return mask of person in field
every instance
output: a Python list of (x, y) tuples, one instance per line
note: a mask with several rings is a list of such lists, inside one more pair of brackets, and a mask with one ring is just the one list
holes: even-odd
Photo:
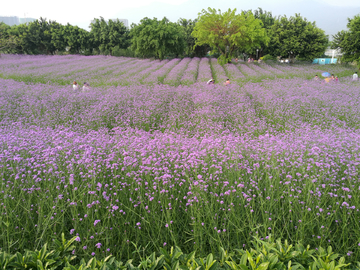
[(207, 80), (207, 85), (215, 84), (215, 81), (212, 77), (208, 82)]
[(226, 86), (231, 84), (230, 80), (228, 79), (227, 79), (224, 84), (225, 86), (226, 84)]
[(357, 72), (355, 72), (352, 77), (354, 81), (357, 80), (358, 80), (358, 76)]
[(73, 83), (73, 90), (76, 90), (74, 91), (79, 90), (79, 86), (77, 82), (75, 80)]
[(319, 79), (318, 75), (316, 74), (314, 78), (315, 81), (318, 81)]
[(338, 82), (339, 80), (337, 76), (335, 76), (335, 81)]
[(84, 84), (82, 88), (83, 93), (84, 92), (90, 90), (90, 87), (88, 83), (86, 82), (84, 82)]

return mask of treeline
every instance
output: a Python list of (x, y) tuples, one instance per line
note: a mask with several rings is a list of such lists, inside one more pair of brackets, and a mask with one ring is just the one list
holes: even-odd
[[(315, 22), (310, 22), (298, 14), (290, 17), (282, 16), (274, 17), (272, 13), (259, 8), (253, 11), (241, 11), (238, 15), (234, 9), (223, 12), (209, 8), (199, 13), (198, 19), (180, 19), (176, 22), (171, 22), (166, 18), (159, 20), (155, 18), (151, 19), (146, 17), (137, 24), (132, 24), (129, 30), (118, 20), (105, 20), (101, 17), (92, 21), (90, 25), (90, 31), (69, 24), (65, 25), (42, 18), (30, 23), (10, 27), (0, 22), (0, 52), (23, 54), (61, 54), (65, 53), (90, 55), (95, 54), (140, 57), (151, 57), (162, 59), (168, 57), (204, 57), (210, 50), (212, 55), (220, 58), (223, 63), (234, 57), (250, 57), (256, 59), (261, 57), (270, 58), (280, 57), (294, 59), (309, 60), (322, 56), (330, 43), (324, 31), (316, 26)], [(338, 34), (336, 46), (343, 48), (349, 36), (342, 32)], [(354, 21), (349, 21), (349, 25), (353, 25)]]
[(122, 49), (126, 50), (130, 45), (130, 38), (128, 29), (119, 20), (112, 20), (106, 21), (102, 18), (93, 20), (90, 26), (92, 31), (87, 31), (79, 27), (68, 24), (64, 25), (51, 20), (41, 18), (35, 21), (25, 24), (16, 25), (11, 27), (3, 23), (0, 23), (0, 51), (19, 54), (57, 54), (67, 52), (73, 54), (109, 54)]

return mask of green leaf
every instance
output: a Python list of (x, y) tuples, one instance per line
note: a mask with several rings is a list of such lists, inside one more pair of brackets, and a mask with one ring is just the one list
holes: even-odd
[(175, 262), (177, 263), (174, 263), (171, 269), (172, 270), (178, 270), (179, 268), (179, 261)]
[(40, 270), (44, 270), (44, 268), (43, 263), (39, 260), (37, 260), (37, 268)]
[(248, 253), (247, 252), (243, 254), (241, 258), (240, 263), (242, 265), (246, 265), (247, 263)]
[(269, 262), (263, 262), (265, 263), (261, 263), (258, 267), (257, 270), (267, 270), (269, 265)]
[(249, 269), (246, 265), (242, 264), (239, 265), (239, 266), (241, 270), (249, 270)]
[(213, 261), (213, 256), (211, 252), (207, 257), (206, 259), (206, 263), (207, 267), (208, 265), (212, 265)]

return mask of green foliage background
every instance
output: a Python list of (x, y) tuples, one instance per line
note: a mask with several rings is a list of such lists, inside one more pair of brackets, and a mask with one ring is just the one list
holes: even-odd
[[(329, 44), (328, 39), (323, 30), (317, 27), (315, 23), (309, 21), (297, 14), (288, 18), (284, 16), (274, 17), (271, 12), (262, 9), (243, 11), (236, 13), (236, 9), (223, 12), (209, 8), (201, 11), (196, 19), (189, 19), (181, 18), (176, 22), (171, 22), (165, 17), (161, 19), (144, 17), (138, 24), (132, 24), (129, 30), (118, 20), (106, 20), (102, 17), (93, 19), (90, 25), (90, 31), (69, 24), (63, 25), (56, 22), (42, 18), (32, 22), (11, 27), (0, 22), (0, 52), (22, 54), (82, 54), (86, 55), (99, 54), (107, 55), (164, 59), (178, 57), (204, 57), (211, 51), (210, 56), (218, 58), (220, 64), (226, 64), (236, 57), (243, 59), (252, 58), (256, 59), (266, 55), (283, 58), (311, 60), (324, 54), (326, 48)], [(344, 52), (344, 62), (360, 61), (360, 16), (356, 16), (348, 22), (349, 31), (342, 31), (335, 35), (331, 46), (339, 48)]]

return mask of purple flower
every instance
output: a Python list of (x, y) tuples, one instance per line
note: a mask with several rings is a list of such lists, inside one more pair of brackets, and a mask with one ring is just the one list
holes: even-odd
[(100, 243), (98, 243), (94, 246), (97, 247), (99, 250), (101, 248), (102, 244)]
[(95, 227), (96, 225), (97, 224), (102, 220), (95, 220), (94, 225)]

